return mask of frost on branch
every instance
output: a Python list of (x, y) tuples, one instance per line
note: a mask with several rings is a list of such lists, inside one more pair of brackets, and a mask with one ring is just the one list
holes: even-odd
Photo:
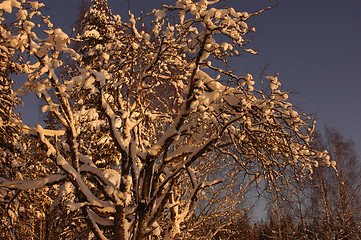
[[(17, 138), (26, 140), (30, 147), (17, 153), (22, 164), (28, 164), (26, 157), (37, 147), (37, 161), (46, 169), (33, 176), (26, 176), (16, 180), (13, 176), (2, 176), (0, 186), (8, 191), (29, 189), (29, 184), (34, 182), (34, 188), (51, 185), (57, 192), (49, 199), (52, 207), (63, 206), (63, 214), (75, 214), (86, 218), (90, 235), (102, 239), (132, 239), (189, 237), (196, 234), (200, 221), (224, 217), (236, 209), (246, 186), (262, 180), (267, 188), (278, 189), (310, 176), (314, 167), (323, 162), (330, 165), (326, 152), (319, 152), (309, 147), (313, 130), (313, 120), (296, 110), (288, 100), (288, 93), (282, 91), (277, 76), (269, 76), (270, 86), (269, 93), (256, 90), (253, 75), (238, 76), (225, 67), (228, 61), (242, 52), (251, 54), (256, 52), (245, 47), (247, 33), (256, 29), (248, 27), (246, 20), (260, 13), (237, 12), (234, 8), (219, 8), (218, 1), (203, 1), (178, 0), (175, 5), (152, 11), (143, 19), (129, 13), (129, 22), (123, 22), (119, 16), (112, 14), (106, 0), (95, 0), (84, 18), (78, 38), (82, 45), (79, 50), (71, 49), (71, 38), (59, 28), (54, 27), (47, 16), (40, 14), (42, 4), (37, 2), (29, 3), (13, 1), (3, 1), (1, 8), (1, 57), (9, 60), (9, 65), (1, 65), (4, 79), (11, 73), (27, 74), (28, 80), (13, 95), (11, 79), (1, 85), (4, 98), (34, 93), (43, 100), (42, 110), (47, 114), (46, 127), (29, 128), (16, 116), (2, 116), (1, 131), (5, 133), (15, 129), (21, 133)], [(16, 9), (16, 21), (7, 27), (7, 16)], [(225, 196), (222, 200), (215, 201), (213, 196)], [(12, 104), (0, 107), (14, 109)], [(206, 212), (201, 206), (211, 206)], [(14, 146), (4, 146), (10, 151)]]

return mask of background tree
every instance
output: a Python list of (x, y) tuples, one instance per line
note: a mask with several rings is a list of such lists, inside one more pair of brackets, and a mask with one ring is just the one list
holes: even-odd
[[(27, 127), (20, 119), (13, 118), (6, 125), (19, 127), (22, 134), (43, 148), (43, 153), (38, 155), (41, 165), (48, 159), (55, 168), (36, 179), (17, 179), (1, 178), (0, 188), (26, 190), (58, 185), (56, 193), (71, 212), (83, 217), (97, 239), (143, 239), (154, 238), (173, 239), (200, 231), (196, 227), (197, 219), (224, 219), (237, 209), (234, 190), (237, 185), (245, 186), (262, 181), (266, 187), (278, 191), (284, 186), (310, 175), (314, 167), (323, 162), (330, 165), (326, 152), (321, 152), (309, 146), (313, 130), (313, 120), (302, 113), (298, 113), (288, 100), (288, 94), (278, 89), (280, 85), (277, 76), (268, 76), (269, 88), (267, 92), (256, 90), (252, 75), (238, 76), (226, 69), (227, 61), (243, 52), (257, 53), (244, 45), (247, 33), (256, 30), (248, 27), (246, 20), (261, 13), (238, 12), (231, 8), (221, 8), (216, 1), (200, 1), (178, 0), (174, 6), (166, 6), (149, 14), (149, 31), (144, 31), (143, 20), (131, 14), (127, 23), (112, 15), (105, 0), (95, 0), (85, 17), (82, 38), (87, 44), (78, 52), (69, 47), (70, 39), (62, 30), (53, 26), (47, 17), (41, 15), (39, 2), (22, 2), (7, 0), (0, 4), (3, 43), (17, 55), (18, 71), (27, 75), (28, 79), (20, 90), (26, 93), (34, 92), (45, 101), (43, 111), (48, 112), (51, 120), (46, 128), (38, 125), (34, 128)], [(214, 195), (224, 196), (224, 203), (214, 203)], [(198, 209), (209, 204), (213, 206), (205, 212)], [(5, 29), (8, 20), (17, 28)], [(212, 234), (222, 234), (219, 229)], [(99, 49), (105, 50), (98, 56)], [(16, 17), (10, 14), (16, 11)]]
[(361, 207), (360, 200), (361, 178), (359, 174), (361, 165), (358, 159), (354, 148), (354, 144), (352, 140), (345, 140), (343, 136), (333, 128), (326, 127), (324, 140), (319, 134), (318, 141), (319, 147), (328, 149), (330, 153), (331, 159), (335, 161), (337, 166), (337, 171), (321, 167), (317, 169), (313, 175), (313, 186), (311, 194), (312, 199), (309, 213), (315, 228), (313, 230), (317, 236), (323, 239), (357, 239), (361, 238), (360, 225), (360, 213)]
[(317, 134), (312, 144), (319, 149), (327, 149), (330, 153), (330, 157), (336, 164), (337, 169), (322, 166), (314, 170), (311, 180), (295, 191), (295, 197), (284, 200), (279, 193), (274, 195), (270, 202), (270, 212), (265, 229), (264, 235), (271, 239), (297, 239), (301, 238), (308, 239), (360, 239), (360, 190), (361, 184), (359, 174), (360, 164), (354, 148), (354, 144), (352, 140), (345, 140), (343, 136), (333, 128), (326, 127), (324, 136)]

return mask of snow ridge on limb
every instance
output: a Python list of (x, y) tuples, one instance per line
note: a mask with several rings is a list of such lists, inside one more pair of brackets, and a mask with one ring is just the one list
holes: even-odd
[(64, 175), (59, 174), (55, 174), (41, 179), (27, 180), (19, 181), (21, 180), (8, 181), (7, 179), (1, 178), (0, 177), (1, 184), (0, 182), (0, 187), (4, 187), (12, 189), (27, 190), (32, 189), (36, 189), (44, 187), (46, 185), (48, 185), (56, 183), (65, 179), (67, 177)]

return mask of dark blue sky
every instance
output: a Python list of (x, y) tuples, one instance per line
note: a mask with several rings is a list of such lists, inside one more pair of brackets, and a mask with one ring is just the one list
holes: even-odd
[[(268, 64), (267, 73), (272, 74), (279, 71), (283, 89), (297, 93), (291, 96), (292, 102), (308, 113), (317, 113), (319, 130), (326, 124), (339, 130), (345, 137), (354, 139), (359, 153), (361, 155), (361, 93), (361, 0), (280, 0), (277, 7), (249, 21), (258, 31), (252, 36), (253, 40), (251, 46), (259, 51), (259, 55), (243, 57), (236, 60), (237, 72), (242, 73), (247, 71), (254, 75), (258, 76), (262, 68)], [(53, 22), (59, 27), (68, 28), (76, 20), (80, 0), (44, 0), (48, 8), (47, 13), (53, 16)], [(170, 4), (174, 1), (166, 0), (109, 0), (114, 14), (126, 15), (130, 2), (130, 8), (136, 16), (140, 10), (149, 11), (163, 3)], [(241, 11), (251, 11), (274, 5), (275, 1), (267, 0), (226, 0), (229, 6)], [(31, 124), (39, 118), (25, 114), (23, 118)]]

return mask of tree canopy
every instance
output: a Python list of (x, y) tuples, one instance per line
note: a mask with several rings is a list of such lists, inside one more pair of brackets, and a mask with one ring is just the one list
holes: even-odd
[[(295, 108), (288, 99), (288, 93), (281, 90), (277, 74), (264, 77), (269, 82), (259, 90), (252, 74), (238, 76), (227, 68), (227, 64), (241, 54), (257, 54), (254, 50), (247, 48), (247, 34), (256, 30), (247, 25), (247, 20), (260, 14), (265, 10), (249, 13), (222, 7), (217, 0), (207, 1), (177, 0), (174, 5), (166, 5), (142, 17), (137, 17), (130, 13), (128, 22), (112, 13), (106, 0), (94, 0), (84, 18), (77, 38), (73, 39), (51, 23), (50, 18), (41, 13), (43, 3), (12, 0), (5, 0), (0, 5), (0, 65), (0, 104), (1, 158), (0, 201), (7, 203), (5, 211), (19, 212), (18, 206), (11, 206), (19, 192), (35, 189), (48, 189), (35, 193), (48, 195), (49, 209), (64, 208), (58, 219), (68, 216), (78, 216), (77, 221), (88, 227), (81, 234), (99, 239), (160, 239), (190, 238), (199, 234), (199, 223), (208, 219), (227, 219), (236, 208), (244, 189), (251, 183), (263, 183), (266, 188), (278, 191), (312, 175), (314, 167), (321, 165), (336, 166), (325, 151), (320, 151), (310, 146), (314, 125), (313, 119)], [(33, 128), (28, 126), (13, 111), (20, 95), (35, 94), (43, 100), (42, 111), (47, 113), (46, 124), (42, 123)], [(26, 81), (18, 90), (12, 90), (18, 75), (26, 76)], [(21, 174), (28, 166), (40, 166), (31, 174)], [(8, 223), (15, 222), (19, 214), (7, 214)], [(17, 235), (11, 223), (5, 231)], [(61, 233), (72, 237), (71, 227)], [(71, 48), (73, 42), (80, 42), (80, 48)], [(17, 200), (25, 205), (29, 202)]]

